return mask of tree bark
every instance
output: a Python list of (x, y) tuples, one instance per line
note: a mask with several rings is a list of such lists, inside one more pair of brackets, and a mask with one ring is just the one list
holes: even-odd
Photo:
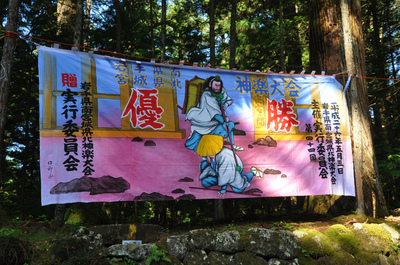
[(77, 0), (76, 11), (76, 17), (74, 35), (74, 45), (81, 46), (82, 44), (82, 38), (83, 20), (84, 15), (83, 8), (83, 0)]
[(122, 53), (121, 37), (122, 33), (122, 28), (120, 4), (119, 0), (114, 0), (114, 5), (116, 12), (116, 52), (121, 53)]
[(91, 46), (88, 41), (89, 30), (90, 26), (90, 22), (91, 4), (92, 0), (86, 0), (85, 11), (84, 23), (83, 28), (84, 26), (83, 33), (83, 43), (85, 47), (89, 47)]
[(71, 0), (58, 0), (57, 5), (57, 36), (60, 42), (71, 43), (74, 37), (74, 33), (76, 22), (75, 24), (76, 12), (76, 4)]
[[(4, 131), (6, 122), (7, 104), (10, 85), (12, 67), (13, 67), (14, 52), (16, 45), (16, 36), (5, 36), (4, 39), (2, 59), (1, 58), (0, 81), (0, 175), (2, 171), (3, 160), (4, 158), (3, 156), (4, 152), (3, 147)], [(6, 28), (6, 32), (16, 32), (18, 24), (18, 15), (20, 0), (9, 0), (7, 22)]]
[(324, 71), (328, 74), (335, 74), (341, 72), (343, 68), (343, 59), (341, 50), (342, 46), (340, 42), (341, 40), (339, 29), (340, 19), (338, 11), (339, 4), (338, 0), (329, 1), (317, 0), (310, 1), (311, 6), (310, 19), (310, 64), (311, 70), (315, 70), (318, 72)]

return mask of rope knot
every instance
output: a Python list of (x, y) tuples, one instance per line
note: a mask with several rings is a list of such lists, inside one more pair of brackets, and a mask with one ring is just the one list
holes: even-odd
[(5, 37), (10, 37), (16, 39), (18, 36), (18, 34), (14, 32), (7, 31), (6, 33), (5, 31)]

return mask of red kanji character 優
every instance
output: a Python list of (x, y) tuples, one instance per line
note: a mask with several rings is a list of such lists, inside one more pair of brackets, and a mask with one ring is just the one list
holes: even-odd
[(158, 100), (157, 96), (158, 92), (156, 89), (139, 89), (139, 91), (142, 95), (139, 98), (139, 105), (137, 108), (137, 114), (141, 117), (137, 120), (143, 122), (138, 125), (142, 128), (148, 126), (154, 129), (162, 129), (165, 125), (156, 121), (161, 118), (161, 114), (165, 111), (160, 107), (158, 105)]
[[(122, 117), (126, 117), (130, 113), (132, 118), (130, 119), (132, 127), (135, 128), (138, 126), (141, 128), (150, 127), (156, 130), (161, 129), (165, 127), (165, 125), (157, 121), (161, 118), (161, 115), (164, 111), (162, 107), (158, 106), (158, 100), (157, 96), (158, 92), (156, 89), (140, 89), (139, 88), (137, 92), (133, 87), (129, 101), (124, 110)], [(134, 105), (138, 99), (137, 107)], [(138, 92), (141, 94), (138, 96)]]

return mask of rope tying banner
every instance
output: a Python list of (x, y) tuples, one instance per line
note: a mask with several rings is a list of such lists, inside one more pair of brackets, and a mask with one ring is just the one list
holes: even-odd
[(19, 34), (18, 34), (14, 32), (8, 32), (8, 31), (4, 33), (6, 34), (2, 37), (0, 39), (2, 39), (6, 37), (10, 37), (15, 39), (17, 38)]

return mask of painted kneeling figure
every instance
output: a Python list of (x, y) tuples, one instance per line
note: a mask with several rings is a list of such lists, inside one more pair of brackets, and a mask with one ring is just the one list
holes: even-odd
[(200, 141), (196, 153), (204, 159), (200, 164), (200, 174), (199, 178), (203, 187), (207, 188), (217, 185), (221, 187), (219, 194), (220, 197), (224, 197), (227, 190), (228, 184), (234, 192), (241, 193), (245, 191), (245, 189), (249, 187), (254, 176), (263, 177), (263, 172), (254, 167), (251, 167), (251, 172), (244, 174), (243, 169), (243, 164), (239, 156), (237, 154), (235, 160), (233, 151), (227, 147), (223, 147), (223, 137), (216, 135), (204, 135)]

